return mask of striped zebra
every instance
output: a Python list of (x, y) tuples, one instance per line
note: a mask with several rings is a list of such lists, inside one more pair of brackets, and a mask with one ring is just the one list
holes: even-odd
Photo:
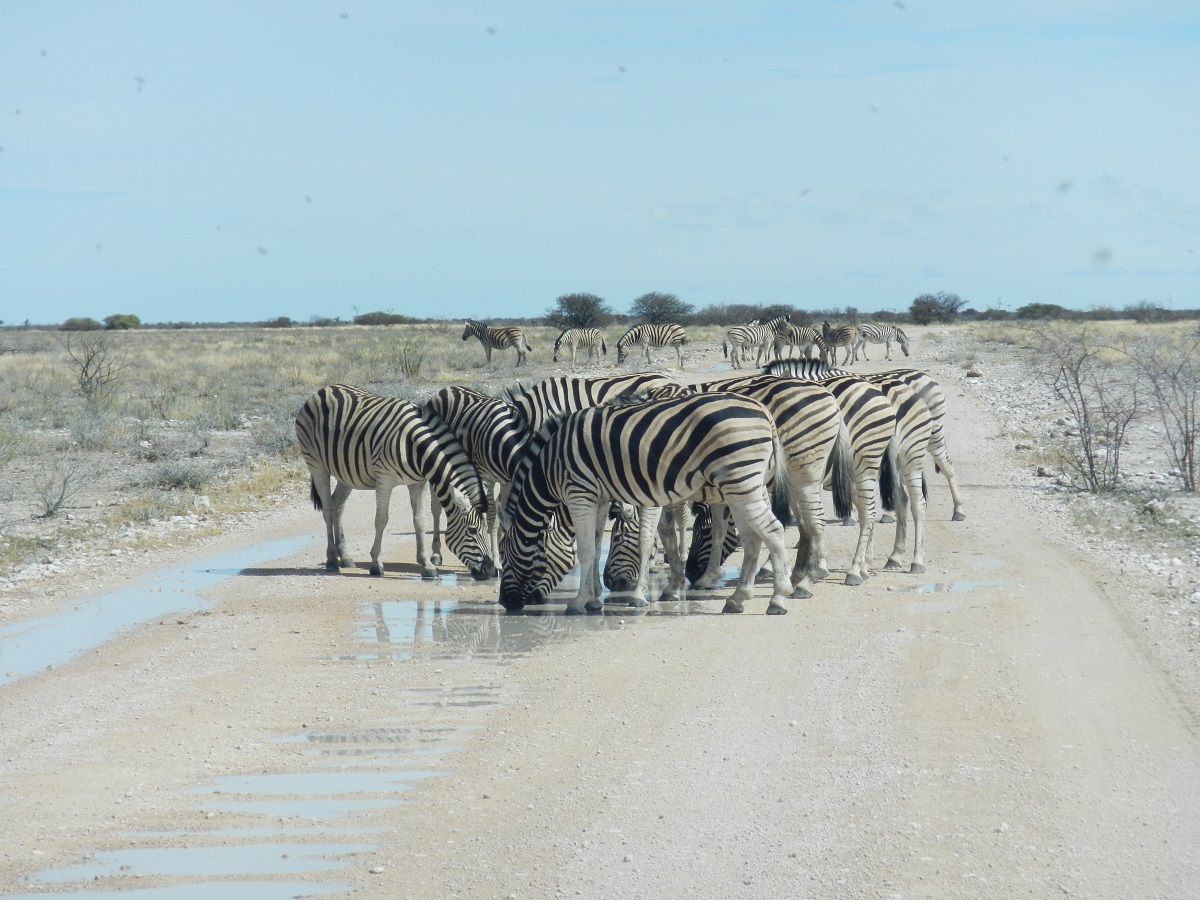
[(751, 348), (755, 349), (755, 366), (760, 365), (764, 354), (769, 354), (770, 346), (775, 339), (779, 329), (790, 324), (787, 316), (777, 316), (763, 323), (756, 319), (747, 324), (735, 326), (728, 331), (722, 343), (723, 354), (729, 359), (733, 368), (741, 368), (743, 354)]
[(655, 373), (639, 373), (627, 375), (595, 377), (559, 376), (548, 378), (528, 388), (520, 386), (506, 391), (508, 400), (515, 408), (531, 432), (539, 432), (548, 420), (602, 404), (619, 395), (668, 384), (677, 384), (670, 377)]
[(570, 348), (572, 367), (575, 367), (577, 350), (582, 349), (587, 350), (589, 363), (601, 353), (607, 355), (607, 348), (603, 335), (598, 328), (573, 328), (565, 329), (555, 341), (553, 352), (553, 362), (560, 362), (560, 352)]
[[(802, 486), (794, 480), (791, 485), (793, 499), (804, 490), (814, 497), (809, 515), (817, 520), (811, 528), (819, 538), (823, 533), (824, 523), (821, 495), (822, 482), (827, 480), (833, 493), (839, 517), (848, 517), (852, 502), (860, 516), (858, 543), (844, 583), (861, 584), (867, 573), (874, 524), (875, 486), (883, 453), (895, 429), (890, 403), (879, 391), (854, 378), (814, 384), (812, 380), (760, 375), (709, 382), (698, 387), (703, 390), (733, 391), (751, 396), (769, 407), (788, 447), (790, 437), (803, 447), (805, 442), (819, 436), (837, 443), (832, 465), (808, 472), (808, 481)], [(793, 571), (793, 583), (806, 560), (813, 577), (819, 580), (829, 573), (823, 548), (819, 541), (797, 554), (797, 569)], [(819, 402), (822, 418), (812, 425), (802, 417), (806, 405)], [(718, 577), (721, 559), (710, 558), (710, 576)], [(723, 540), (722, 522), (716, 521), (712, 542)]]
[(867, 361), (866, 348), (866, 343), (885, 344), (886, 359), (891, 361), (891, 346), (893, 341), (898, 343), (906, 358), (910, 355), (908, 338), (900, 327), (888, 324), (868, 323), (858, 324), (858, 344), (856, 348), (856, 354), (861, 353), (862, 359)]
[[(531, 434), (517, 410), (510, 404), (467, 387), (455, 385), (438, 390), (424, 405), (425, 418), (441, 423), (453, 433), (479, 473), (485, 494), (491, 501), (496, 484), (501, 486), (499, 504), (503, 505), (520, 459), (525, 452)], [(552, 534), (548, 540), (550, 556), (547, 572), (548, 584), (543, 587), (547, 596), (574, 564), (574, 552), (570, 532), (556, 519), (551, 528)], [(498, 556), (498, 536), (497, 508), (494, 504), (489, 506), (487, 519), (490, 543), (494, 556)], [(435, 501), (433, 507), (435, 552), (438, 548), (440, 504)]]
[[(791, 587), (784, 572), (786, 563), (783, 527), (773, 514), (767, 488), (768, 473), (783, 465), (783, 451), (770, 413), (756, 401), (730, 394), (701, 394), (667, 400), (591, 408), (553, 421), (531, 442), (529, 455), (518, 472), (504, 512), (511, 524), (500, 545), (504, 565), (499, 602), (511, 611), (522, 608), (545, 563), (544, 532), (550, 514), (565, 508), (574, 527), (581, 575), (579, 593), (567, 606), (568, 614), (601, 609), (597, 560), (602, 521), (600, 506), (614, 500), (640, 506), (641, 565), (632, 603), (644, 606), (648, 561), (661, 508), (700, 496), (721, 497), (729, 506), (747, 547), (739, 585), (725, 605), (724, 612), (741, 612), (749, 598), (762, 543), (768, 547), (775, 577), (768, 614), (783, 614)], [(671, 580), (662, 599), (674, 599), (683, 582), (681, 553), (676, 554)], [(785, 501), (787, 479), (775, 478), (776, 502)]]
[(807, 358), (814, 347), (824, 343), (820, 329), (810, 325), (797, 325), (793, 323), (787, 322), (776, 330), (774, 347), (776, 359), (783, 358), (783, 348), (791, 346), (799, 347), (802, 358)]
[(532, 350), (522, 331), (514, 327), (493, 327), (479, 321), (467, 319), (461, 340), (466, 341), (473, 336), (479, 340), (485, 351), (487, 363), (491, 362), (493, 349), (501, 349), (516, 348), (518, 367), (526, 362), (526, 354)]
[[(705, 503), (692, 503), (693, 521), (691, 542), (685, 565), (685, 574), (688, 580), (693, 586), (709, 567), (709, 560), (712, 549), (713, 517), (713, 505)], [(723, 508), (722, 515), (726, 520), (724, 530), (725, 537), (716, 564), (720, 567), (730, 555), (740, 547), (740, 538), (727, 508)]]
[(881, 485), (885, 494), (892, 493), (890, 504), (896, 515), (895, 541), (892, 552), (884, 566), (885, 570), (899, 571), (907, 540), (907, 520), (910, 515), (914, 526), (914, 544), (912, 561), (908, 571), (912, 573), (924, 573), (925, 523), (925, 502), (923, 470), (933, 428), (931, 414), (916, 391), (898, 378), (883, 378), (873, 382), (887, 397), (894, 409), (897, 423), (895, 439), (890, 447)]
[(617, 342), (617, 365), (623, 364), (630, 353), (631, 348), (640, 346), (644, 352), (647, 365), (651, 364), (650, 347), (672, 347), (677, 351), (679, 367), (683, 368), (683, 347), (687, 342), (686, 334), (681, 325), (670, 323), (648, 324), (633, 325)]
[[(916, 392), (928, 408), (932, 421), (932, 430), (928, 452), (933, 456), (935, 471), (940, 473), (946, 478), (952, 498), (953, 508), (952, 521), (963, 521), (966, 517), (965, 507), (957, 483), (954, 466), (946, 444), (944, 420), (945, 416), (945, 396), (940, 384), (926, 373), (916, 369), (904, 368), (875, 373), (865, 373), (859, 376), (873, 383), (883, 380), (894, 378), (901, 380)], [(793, 361), (767, 364), (764, 371), (798, 377), (819, 379), (833, 375), (847, 375), (851, 373), (811, 361)]]
[(827, 352), (829, 364), (837, 364), (837, 347), (845, 347), (845, 356), (841, 364), (845, 365), (857, 360), (858, 326), (852, 324), (833, 327), (827, 321), (822, 324), (822, 336), (828, 348), (822, 348), (822, 360), (826, 359)]
[[(346, 500), (353, 489), (376, 491), (375, 539), (371, 549), (370, 574), (383, 575), (380, 557), (383, 534), (388, 521), (391, 492), (399, 485), (408, 485), (414, 521), (418, 561), (424, 577), (437, 576), (425, 549), (429, 484), (448, 513), (447, 543), (477, 580), (492, 578), (497, 572), (483, 540), (480, 518), (474, 507), (488, 510), (479, 475), (449, 430), (438, 433), (423, 420), (419, 408), (403, 400), (381, 397), (344, 384), (320, 388), (298, 411), (295, 424), (299, 447), (310, 473), (311, 496), (315, 507), (323, 512), (327, 533), (326, 568), (332, 571), (355, 564), (346, 551), (341, 519)], [(337, 480), (336, 488), (330, 489), (331, 477)]]
[[(602, 574), (602, 582), (608, 590), (616, 592), (627, 592), (635, 589), (638, 581), (640, 562), (640, 516), (638, 508), (628, 504), (612, 502), (607, 515), (612, 522), (608, 554)], [(664, 548), (670, 548), (675, 537), (672, 508), (667, 508), (660, 519), (658, 536)]]

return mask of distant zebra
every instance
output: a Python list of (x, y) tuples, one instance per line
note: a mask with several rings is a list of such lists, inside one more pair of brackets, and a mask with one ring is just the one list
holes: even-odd
[[(699, 496), (721, 496), (729, 506), (746, 545), (745, 560), (737, 589), (726, 603), (725, 612), (741, 612), (749, 598), (762, 543), (767, 545), (775, 574), (768, 614), (784, 614), (791, 587), (785, 574), (786, 554), (782, 526), (773, 514), (767, 488), (768, 473), (783, 466), (783, 451), (771, 416), (759, 402), (730, 394), (700, 394), (674, 399), (588, 409), (550, 422), (531, 444), (529, 457), (519, 470), (504, 512), (511, 524), (500, 545), (505, 564), (499, 601), (509, 610), (520, 610), (545, 564), (544, 532), (549, 515), (566, 506), (574, 528), (581, 574), (579, 593), (566, 609), (570, 614), (603, 608), (599, 597), (598, 546), (603, 521), (599, 507), (614, 499), (640, 507), (640, 576), (633, 603), (644, 606), (649, 555), (661, 508)], [(664, 599), (673, 599), (684, 580), (680, 552)], [(786, 478), (774, 478), (775, 490), (786, 492)]]
[(526, 362), (526, 354), (532, 349), (521, 330), (514, 327), (492, 327), (478, 321), (467, 319), (461, 340), (466, 341), (473, 336), (479, 340), (485, 351), (487, 363), (491, 362), (493, 349), (502, 349), (515, 348), (517, 352), (517, 367)]
[(650, 347), (672, 347), (676, 350), (680, 368), (683, 368), (683, 347), (687, 342), (686, 333), (680, 325), (671, 323), (651, 324), (633, 325), (619, 340), (617, 346), (617, 365), (622, 364), (628, 356), (631, 348), (639, 346), (643, 349), (647, 365), (651, 364)]
[(539, 432), (548, 420), (602, 404), (614, 397), (627, 392), (634, 392), (677, 382), (667, 376), (655, 373), (637, 373), (625, 375), (595, 377), (557, 376), (545, 379), (527, 388), (519, 386), (506, 392), (509, 400), (532, 433)]
[(600, 353), (607, 354), (607, 348), (603, 335), (598, 328), (572, 328), (566, 329), (559, 335), (554, 344), (553, 357), (554, 362), (560, 362), (560, 351), (570, 348), (572, 366), (575, 367), (577, 350), (584, 349), (588, 351), (588, 363)]
[(787, 321), (776, 330), (774, 341), (775, 358), (783, 358), (783, 347), (794, 346), (799, 347), (802, 358), (808, 358), (810, 352), (819, 342), (823, 343), (821, 332), (817, 327), (809, 325), (797, 325)]
[[(315, 507), (323, 512), (327, 531), (326, 568), (332, 571), (355, 565), (346, 551), (341, 519), (345, 501), (354, 489), (376, 491), (375, 539), (371, 549), (370, 574), (383, 575), (380, 557), (383, 534), (388, 521), (391, 492), (399, 485), (408, 485), (415, 527), (418, 560), (424, 577), (437, 575), (425, 550), (429, 483), (448, 514), (447, 543), (476, 579), (494, 578), (495, 568), (483, 539), (480, 519), (472, 504), (487, 509), (479, 475), (450, 433), (438, 434), (423, 420), (418, 407), (405, 401), (382, 397), (343, 384), (320, 388), (299, 410), (295, 424), (299, 447), (310, 472), (311, 496)], [(330, 477), (337, 479), (336, 489), (330, 490)]]
[[(852, 324), (833, 327), (827, 321), (822, 324), (822, 335), (828, 347), (829, 363), (837, 365), (837, 347), (846, 347), (845, 356), (841, 364), (845, 365), (857, 360), (858, 327)], [(824, 351), (821, 358), (826, 359)]]
[[(944, 475), (947, 480), (953, 503), (952, 521), (961, 521), (966, 519), (965, 506), (958, 488), (954, 467), (945, 440), (945, 397), (941, 386), (928, 374), (917, 369), (903, 368), (874, 373), (865, 373), (859, 376), (873, 383), (892, 378), (901, 380), (916, 392), (930, 412), (932, 429), (928, 451), (933, 456), (935, 471)], [(778, 363), (771, 363), (764, 367), (765, 372), (818, 380), (834, 375), (848, 375), (852, 373), (812, 361), (789, 360)]]
[(755, 320), (745, 325), (735, 326), (728, 331), (722, 343), (722, 349), (725, 356), (730, 359), (733, 369), (741, 368), (743, 354), (751, 348), (756, 349), (754, 366), (760, 365), (764, 354), (768, 354), (770, 345), (775, 341), (777, 330), (789, 324), (787, 316), (777, 316), (763, 323)]
[(891, 361), (891, 345), (894, 340), (898, 343), (906, 358), (909, 354), (909, 342), (907, 337), (900, 327), (888, 324), (866, 323), (857, 326), (859, 337), (856, 349), (856, 354), (860, 352), (863, 359), (869, 361), (866, 352), (866, 343), (885, 344), (886, 359)]
[[(486, 495), (491, 501), (494, 485), (501, 485), (499, 504), (503, 506), (518, 464), (532, 435), (514, 406), (467, 387), (455, 385), (441, 389), (426, 401), (424, 408), (427, 421), (431, 417), (452, 431), (480, 474)], [(543, 594), (548, 595), (574, 563), (574, 552), (569, 530), (556, 518), (550, 529), (557, 532), (548, 543), (551, 558)], [(488, 509), (488, 527), (492, 552), (498, 554), (498, 527), (495, 504)], [(433, 507), (435, 552), (438, 547), (439, 503)]]

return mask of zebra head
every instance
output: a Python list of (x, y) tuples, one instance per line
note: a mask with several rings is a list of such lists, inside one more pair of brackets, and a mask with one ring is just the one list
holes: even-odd
[[(694, 518), (691, 544), (685, 566), (685, 574), (689, 582), (694, 585), (707, 569), (713, 549), (712, 506), (706, 503), (692, 503)], [(721, 548), (719, 564), (723, 564), (728, 557), (740, 544), (740, 539), (727, 507), (723, 514), (726, 518), (726, 534)]]
[(897, 326), (895, 329), (896, 338), (906, 358), (910, 355), (909, 348), (909, 341), (906, 335), (901, 328)]
[(632, 591), (636, 587), (640, 572), (640, 547), (639, 543), (640, 517), (637, 507), (614, 501), (610, 506), (608, 516), (612, 523), (609, 551), (603, 574), (603, 583), (610, 591)]
[(567, 333), (567, 329), (564, 329), (555, 340), (553, 348), (553, 362), (560, 362), (560, 349), (562, 345), (563, 339)]
[(468, 319), (466, 321), (464, 331), (462, 335), (462, 340), (466, 341), (472, 336), (478, 333), (483, 326), (482, 323)]
[(476, 580), (488, 580), (494, 578), (498, 572), (489, 553), (489, 538), (483, 519), (477, 510), (468, 504), (464, 509), (457, 504), (447, 509), (446, 532), (446, 541), (450, 548), (465, 566)]
[(629, 346), (634, 342), (640, 338), (642, 325), (636, 325), (629, 328), (626, 332), (619, 340), (617, 344), (617, 364), (619, 365), (623, 363), (629, 355)]
[(569, 516), (553, 494), (546, 458), (553, 449), (551, 439), (558, 429), (559, 420), (553, 420), (530, 440), (516, 466), (507, 501), (502, 514), (502, 521), (507, 529), (499, 548), (503, 565), (499, 601), (508, 612), (520, 611), (527, 604), (543, 603), (549, 591), (545, 586), (555, 580), (550, 561), (551, 553), (547, 545), (552, 515), (557, 515), (562, 525), (569, 526)]

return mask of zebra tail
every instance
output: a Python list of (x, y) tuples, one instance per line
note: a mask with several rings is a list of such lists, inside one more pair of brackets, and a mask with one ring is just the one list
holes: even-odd
[(896, 508), (896, 503), (894, 495), (897, 478), (895, 469), (893, 448), (890, 441), (882, 458), (879, 471), (878, 482), (882, 507), (886, 512), (893, 512)]
[(602, 336), (601, 343), (602, 353), (607, 356), (607, 347), (604, 339)]
[(323, 504), (320, 495), (317, 490), (314, 477), (310, 477), (310, 496), (315, 510), (319, 511), (323, 511)]
[(728, 346), (727, 341), (723, 340), (722, 343), (722, 348), (724, 357), (728, 358)]
[(785, 526), (794, 524), (790, 501), (790, 488), (787, 467), (787, 454), (776, 431), (774, 438), (774, 471), (771, 487), (771, 501), (772, 511), (776, 518)]
[(851, 455), (850, 440), (847, 426), (843, 422), (839, 429), (830, 462), (830, 472), (833, 502), (836, 515), (844, 520), (852, 514), (852, 500), (853, 468)]
[(928, 484), (925, 475), (924, 471), (922, 471), (922, 480), (921, 485), (922, 495), (923, 499), (927, 502), (928, 498)]

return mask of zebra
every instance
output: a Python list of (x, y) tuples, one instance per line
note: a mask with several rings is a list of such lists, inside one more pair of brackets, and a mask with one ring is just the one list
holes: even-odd
[(820, 329), (810, 325), (797, 325), (790, 322), (786, 322), (776, 330), (774, 346), (776, 359), (783, 358), (783, 347), (788, 346), (799, 346), (802, 357), (807, 358), (812, 348), (824, 343)]
[(687, 342), (686, 334), (681, 325), (670, 323), (662, 323), (652, 324), (647, 323), (632, 326), (617, 342), (617, 365), (622, 364), (629, 355), (631, 347), (640, 346), (644, 352), (647, 365), (651, 364), (650, 347), (673, 347), (678, 354), (679, 368), (683, 368), (683, 347)]
[(866, 355), (866, 343), (885, 344), (886, 359), (891, 361), (891, 346), (893, 341), (897, 341), (906, 358), (910, 355), (908, 338), (900, 327), (888, 324), (865, 323), (857, 326), (859, 336), (855, 354), (861, 353), (863, 360), (869, 361)]
[[(607, 516), (612, 522), (609, 550), (602, 575), (602, 582), (609, 591), (626, 592), (636, 589), (641, 561), (639, 544), (640, 526), (640, 516), (638, 508), (629, 504), (612, 502)], [(675, 533), (674, 510), (668, 507), (660, 518), (658, 536), (663, 539), (662, 545), (673, 553), (672, 545)]]
[(514, 327), (492, 327), (478, 321), (467, 319), (461, 340), (466, 341), (473, 336), (479, 340), (485, 351), (487, 363), (491, 362), (493, 349), (501, 349), (516, 348), (518, 367), (526, 362), (526, 354), (532, 350), (522, 331)]
[(829, 349), (822, 348), (822, 360), (825, 360), (827, 351), (830, 364), (837, 364), (837, 348), (842, 345), (847, 349), (842, 364), (845, 365), (857, 360), (858, 326), (852, 324), (833, 327), (827, 321), (822, 324), (822, 335)]
[[(568, 614), (601, 609), (597, 562), (601, 504), (616, 500), (640, 506), (640, 542), (642, 562), (632, 603), (645, 606), (647, 564), (661, 507), (719, 492), (744, 538), (746, 552), (739, 585), (723, 607), (726, 613), (740, 613), (748, 601), (762, 543), (767, 545), (773, 566), (774, 588), (767, 614), (784, 614), (791, 587), (784, 572), (786, 561), (782, 526), (774, 515), (767, 489), (767, 473), (784, 465), (783, 449), (769, 412), (755, 400), (735, 395), (713, 393), (626, 405), (593, 407), (549, 422), (531, 443), (528, 456), (519, 470), (504, 511), (510, 527), (500, 544), (504, 566), (499, 601), (508, 610), (520, 610), (545, 563), (544, 530), (550, 514), (565, 508), (574, 528), (581, 574), (579, 593), (567, 606)], [(676, 553), (671, 581), (661, 599), (673, 599), (682, 583), (682, 553)], [(775, 477), (775, 503), (786, 503), (786, 478)]]
[(763, 355), (769, 352), (769, 346), (775, 339), (779, 329), (790, 324), (787, 316), (778, 316), (760, 324), (757, 319), (745, 325), (735, 326), (729, 330), (721, 346), (725, 356), (730, 359), (733, 369), (741, 368), (743, 352), (754, 347), (756, 351), (754, 366), (760, 365)]
[[(531, 434), (516, 409), (508, 403), (461, 385), (455, 385), (438, 390), (424, 403), (425, 420), (432, 418), (449, 427), (479, 472), (485, 494), (491, 501), (495, 484), (501, 485), (499, 503), (503, 505), (520, 459)], [(557, 533), (547, 542), (550, 555), (544, 594), (548, 595), (574, 563), (574, 551), (569, 533), (557, 519), (550, 529)], [(489, 506), (487, 520), (491, 548), (494, 557), (498, 557), (498, 527), (495, 504)], [(435, 552), (439, 546), (440, 504), (432, 498)]]
[[(845, 584), (859, 585), (866, 576), (874, 524), (875, 485), (883, 452), (895, 429), (891, 407), (881, 392), (853, 378), (813, 385), (812, 380), (760, 375), (714, 381), (698, 386), (702, 390), (742, 392), (764, 403), (771, 411), (788, 447), (819, 439), (829, 440), (835, 447), (831, 465), (808, 471), (805, 485), (791, 481), (792, 497), (808, 492), (811, 513), (799, 508), (797, 518), (806, 514), (816, 519), (808, 530), (819, 538), (797, 554), (797, 568), (793, 572), (794, 584), (806, 562), (814, 578), (824, 578), (828, 573), (821, 542), (824, 526), (820, 491), (827, 474), (839, 517), (848, 517), (852, 501), (860, 516), (860, 530), (855, 552), (845, 577)], [(710, 558), (709, 581), (719, 576), (720, 559)], [(722, 521), (715, 522), (714, 541), (722, 539)], [(823, 417), (811, 421), (803, 417), (810, 412)]]
[[(693, 518), (692, 539), (685, 565), (685, 574), (689, 582), (694, 586), (709, 567), (709, 559), (712, 548), (713, 518), (714, 512), (712, 504), (702, 503), (692, 503)], [(740, 547), (740, 538), (726, 506), (721, 512), (725, 520), (725, 537), (718, 555), (717, 565), (721, 566), (730, 555)]]
[(604, 403), (608, 400), (623, 393), (676, 383), (670, 377), (657, 373), (639, 373), (626, 375), (597, 377), (559, 376), (548, 378), (528, 388), (518, 385), (517, 390), (509, 389), (506, 393), (508, 400), (516, 409), (531, 433), (539, 432), (548, 420)]
[[(929, 410), (932, 420), (932, 430), (928, 452), (933, 456), (935, 471), (941, 473), (947, 480), (953, 504), (952, 521), (963, 521), (966, 517), (965, 505), (958, 487), (953, 463), (946, 444), (944, 423), (945, 411), (945, 396), (940, 384), (926, 373), (916, 369), (904, 368), (874, 373), (865, 373), (859, 376), (871, 382), (895, 378), (901, 380), (916, 392)], [(771, 363), (764, 367), (765, 372), (820, 380), (831, 375), (847, 375), (852, 373), (812, 361), (789, 360), (778, 363)]]
[[(418, 560), (424, 578), (437, 576), (426, 552), (425, 539), (428, 485), (432, 484), (439, 501), (448, 511), (447, 539), (451, 548), (478, 581), (495, 577), (496, 569), (482, 538), (479, 517), (472, 504), (486, 512), (488, 506), (478, 473), (447, 429), (438, 434), (422, 418), (419, 408), (406, 401), (378, 396), (348, 385), (333, 385), (320, 388), (298, 411), (295, 424), (299, 447), (310, 474), (310, 494), (315, 508), (323, 512), (327, 533), (326, 569), (332, 571), (355, 565), (346, 551), (341, 519), (345, 501), (354, 489), (376, 491), (375, 538), (371, 550), (370, 574), (380, 577), (383, 573), (380, 557), (383, 534), (388, 521), (390, 498), (395, 486), (408, 485), (413, 514)], [(336, 488), (330, 489), (331, 476), (337, 480)]]
[(907, 517), (911, 515), (914, 527), (914, 551), (909, 571), (915, 574), (924, 573), (925, 521), (925, 504), (923, 468), (933, 429), (931, 413), (915, 390), (898, 378), (883, 378), (872, 381), (887, 397), (894, 409), (897, 422), (896, 435), (890, 447), (881, 482), (884, 496), (891, 492), (890, 503), (885, 502), (885, 507), (890, 505), (896, 515), (895, 545), (884, 566), (885, 570), (899, 571), (907, 539)]
[(553, 362), (560, 362), (560, 351), (570, 348), (572, 368), (576, 363), (576, 354), (578, 349), (584, 349), (588, 351), (588, 363), (600, 353), (607, 354), (607, 348), (603, 335), (598, 328), (570, 328), (563, 331), (555, 341), (553, 352)]

